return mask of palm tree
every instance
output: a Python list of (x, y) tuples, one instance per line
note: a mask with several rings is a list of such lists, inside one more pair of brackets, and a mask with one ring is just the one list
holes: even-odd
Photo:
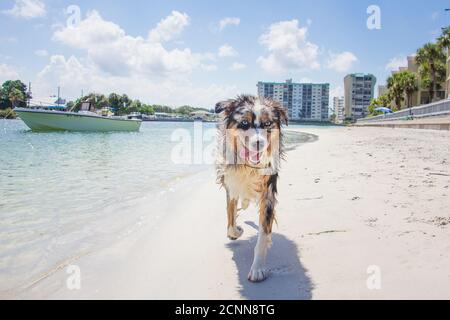
[(402, 105), (401, 107), (402, 102), (404, 99), (404, 90), (402, 78), (401, 73), (395, 73), (387, 79), (387, 86), (389, 90), (389, 96), (391, 97), (395, 104), (395, 106), (397, 110), (401, 110)]
[(442, 47), (443, 49), (447, 49), (450, 45), (450, 26), (442, 29), (442, 33), (440, 37), (438, 39), (438, 45)]
[(428, 89), (429, 95), (429, 102), (433, 102), (435, 99), (435, 93), (438, 88), (438, 85), (444, 81), (445, 81), (445, 70), (446, 56), (441, 46), (437, 44), (431, 43), (427, 43), (421, 48), (417, 50), (416, 60), (419, 66), (419, 72), (421, 76), (424, 81), (425, 88)]
[(13, 109), (17, 106), (18, 103), (24, 101), (25, 99), (25, 95), (19, 89), (15, 88), (13, 88), (10, 92), (8, 97), (11, 102)]
[(400, 73), (400, 75), (401, 79), (403, 88), (406, 96), (407, 105), (408, 109), (412, 107), (412, 97), (415, 92), (418, 91), (418, 86), (417, 82), (418, 80), (416, 74), (409, 71), (404, 71)]
[(447, 56), (446, 67), (446, 89), (445, 87), (446, 93), (446, 99), (449, 95), (450, 88), (449, 85), (448, 80), (450, 76), (448, 65), (447, 61), (449, 60), (450, 48), (450, 26), (449, 26), (442, 29), (442, 33), (441, 35), (438, 39), (438, 45), (443, 49)]
[(383, 107), (391, 108), (392, 97), (391, 97), (388, 92), (387, 94), (382, 95), (378, 97), (378, 99)]
[(377, 98), (373, 98), (371, 101), (370, 105), (368, 107), (369, 114), (374, 116), (379, 114), (381, 113), (374, 110), (378, 108), (383, 106), (380, 100), (380, 97)]

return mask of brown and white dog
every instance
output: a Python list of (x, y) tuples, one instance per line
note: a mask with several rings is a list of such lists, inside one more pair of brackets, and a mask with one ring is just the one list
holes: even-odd
[(265, 262), (267, 251), (271, 244), (272, 226), (275, 219), (275, 213), (278, 173), (280, 162), (283, 156), (283, 147), (281, 130), (283, 125), (288, 123), (286, 111), (279, 103), (270, 99), (248, 95), (241, 95), (235, 99), (219, 102), (216, 106), (216, 111), (220, 116), (217, 159), (217, 173), (218, 183), (225, 188), (227, 197), (227, 208), (228, 224), (227, 229), (228, 237), (232, 240), (236, 240), (243, 235), (243, 229), (236, 224), (237, 211), (247, 209), (251, 201), (255, 201), (259, 207), (259, 231), (257, 243), (254, 252), (254, 260), (247, 279), (253, 282), (259, 282), (266, 279)]

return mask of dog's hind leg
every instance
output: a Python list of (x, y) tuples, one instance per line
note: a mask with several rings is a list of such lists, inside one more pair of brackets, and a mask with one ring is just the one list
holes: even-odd
[(269, 177), (262, 193), (259, 206), (259, 226), (258, 239), (254, 251), (254, 258), (252, 266), (247, 279), (252, 282), (259, 282), (263, 281), (267, 278), (268, 274), (265, 268), (265, 263), (267, 252), (272, 243), (272, 226), (275, 218), (276, 190), (277, 175)]
[(227, 190), (227, 213), (228, 219), (227, 234), (229, 239), (234, 241), (241, 237), (243, 233), (243, 229), (236, 224), (237, 208), (239, 199), (235, 199), (231, 198), (229, 193)]

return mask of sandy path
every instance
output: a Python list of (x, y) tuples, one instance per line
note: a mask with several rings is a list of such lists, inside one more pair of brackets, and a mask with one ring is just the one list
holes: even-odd
[[(278, 225), (274, 231), (274, 245), (269, 253), (268, 267), (273, 273), (265, 283), (252, 284), (245, 280), (250, 267), (255, 240), (257, 216), (253, 207), (238, 219), (245, 230), (244, 238), (231, 244), (226, 237), (226, 220), (224, 194), (214, 183), (214, 173), (210, 171), (189, 182), (182, 190), (171, 195), (169, 201), (155, 208), (136, 208), (143, 211), (157, 211), (164, 216), (157, 228), (145, 226), (128, 238), (112, 245), (107, 249), (84, 257), (76, 262), (81, 271), (81, 290), (69, 291), (65, 285), (68, 274), (63, 269), (33, 287), (19, 294), (16, 298), (76, 299), (84, 298), (204, 299), (330, 299), (450, 298), (450, 132), (419, 130), (370, 128), (326, 128), (304, 130), (320, 136), (319, 141), (303, 145), (288, 154), (288, 162), (284, 164), (279, 188)], [(380, 273), (380, 290), (371, 290), (367, 288), (368, 269), (371, 265)]]

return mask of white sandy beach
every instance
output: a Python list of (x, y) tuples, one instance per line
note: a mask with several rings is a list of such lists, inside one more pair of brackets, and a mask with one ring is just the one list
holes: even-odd
[[(450, 299), (450, 132), (421, 130), (376, 128), (338, 128), (306, 129), (302, 131), (320, 136), (318, 141), (306, 144), (288, 153), (287, 162), (283, 165), (279, 187), (278, 226), (274, 227), (273, 246), (269, 251), (267, 267), (271, 270), (271, 277), (264, 283), (255, 284), (247, 282), (247, 275), (252, 261), (255, 242), (257, 215), (253, 206), (239, 217), (238, 222), (245, 230), (244, 236), (236, 242), (230, 242), (226, 236), (225, 194), (215, 183), (215, 176), (212, 170), (182, 183), (178, 190), (170, 195), (168, 201), (156, 207), (138, 207), (142, 212), (157, 211), (162, 218), (155, 226), (144, 226), (130, 236), (100, 251), (91, 253), (69, 263), (79, 266), (81, 271), (81, 290), (68, 290), (66, 284), (68, 276), (65, 264), (40, 281), (7, 298), (32, 299), (236, 299)], [(381, 289), (369, 290), (366, 284), (368, 266), (377, 266), (381, 273)]]

